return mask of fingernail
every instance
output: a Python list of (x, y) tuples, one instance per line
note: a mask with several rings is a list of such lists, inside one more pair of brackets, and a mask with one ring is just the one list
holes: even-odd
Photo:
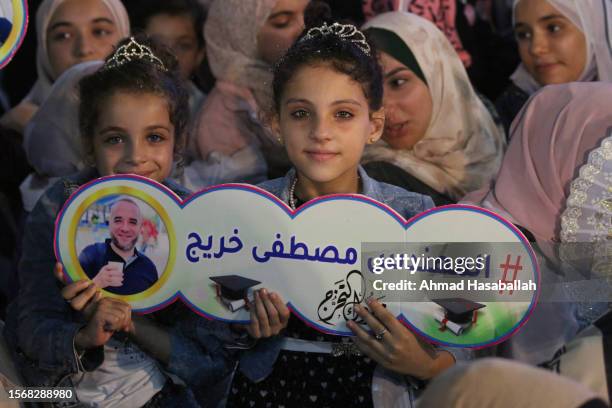
[(367, 299), (366, 302), (369, 306), (370, 305), (374, 302), (374, 298), (372, 297), (371, 297)]
[(362, 307), (358, 305), (355, 305), (355, 310), (356, 312), (360, 312), (362, 309)]
[(264, 288), (261, 290), (263, 295), (267, 295), (268, 293), (266, 289)]

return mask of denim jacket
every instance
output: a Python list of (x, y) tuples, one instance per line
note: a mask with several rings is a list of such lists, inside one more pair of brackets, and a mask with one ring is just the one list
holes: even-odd
[[(19, 266), (20, 289), (16, 300), (9, 306), (4, 334), (20, 371), (28, 385), (52, 387), (72, 385), (71, 376), (82, 370), (92, 371), (101, 365), (104, 359), (103, 348), (98, 348), (87, 352), (80, 358), (75, 354), (74, 339), (77, 331), (86, 324), (80, 313), (75, 312), (61, 295), (61, 285), (56, 279), (53, 272), (56, 261), (53, 248), (55, 219), (67, 199), (79, 186), (97, 177), (97, 173), (91, 169), (59, 181), (44, 194), (28, 218), (25, 229), (23, 255)], [(163, 370), (176, 376), (196, 391), (203, 391), (231, 373), (236, 365), (236, 352), (226, 346), (236, 340), (228, 325), (209, 321), (198, 316), (179, 302), (149, 316), (169, 329), (171, 344), (170, 360)], [(189, 193), (174, 183), (163, 183), (184, 199)], [(243, 365), (250, 369), (248, 354)], [(255, 364), (252, 372), (258, 372)]]
[[(434, 207), (434, 203), (430, 197), (416, 193), (385, 183), (377, 181), (371, 178), (361, 166), (359, 166), (359, 174), (362, 184), (362, 195), (383, 203), (392, 208), (405, 218), (408, 219), (421, 212)], [(284, 177), (264, 182), (258, 186), (273, 194), (286, 203), (289, 203), (290, 188), (295, 177), (295, 169), (291, 169)]]
[[(404, 189), (385, 183), (377, 181), (368, 176), (367, 172), (360, 166), (358, 169), (362, 184), (362, 194), (368, 197), (383, 203), (394, 209), (405, 218), (408, 219), (422, 212), (434, 207), (434, 201), (428, 196), (408, 191)], [(268, 181), (258, 185), (276, 196), (286, 203), (289, 203), (290, 188), (295, 177), (295, 169), (291, 169), (284, 177)], [(473, 359), (473, 353), (466, 349), (460, 348), (441, 347), (440, 349), (451, 353), (456, 361)], [(272, 371), (272, 366), (267, 371)], [(388, 374), (398, 376), (393, 373)]]

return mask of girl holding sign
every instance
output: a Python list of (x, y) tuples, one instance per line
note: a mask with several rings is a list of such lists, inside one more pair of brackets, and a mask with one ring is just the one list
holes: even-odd
[[(374, 55), (362, 33), (353, 26), (334, 23), (310, 29), (288, 52), (276, 66), (273, 85), (275, 109), (273, 128), (279, 136), (294, 167), (285, 177), (265, 182), (261, 186), (295, 209), (304, 203), (321, 196), (340, 193), (365, 195), (388, 205), (405, 217), (409, 218), (433, 206), (431, 198), (372, 180), (359, 165), (364, 146), (380, 139), (384, 126), (385, 116), (382, 107), (382, 74)], [(293, 341), (284, 341), (270, 374), (262, 381), (253, 383), (240, 373), (236, 374), (230, 392), (228, 406), (265, 406), (270, 403), (274, 406), (336, 406), (349, 400), (354, 407), (367, 407), (373, 405), (371, 387), (375, 361), (359, 355), (359, 350), (351, 344), (344, 357), (334, 357), (328, 352), (312, 352), (313, 346), (328, 349), (329, 343), (339, 342), (341, 338), (316, 332), (294, 317), (289, 323), (285, 335)], [(426, 379), (454, 363), (453, 357), (447, 352), (428, 354), (408, 331), (395, 320), (406, 340), (405, 357), (414, 369), (411, 373)]]
[[(85, 171), (60, 181), (48, 190), (35, 207), (26, 225), (23, 255), (20, 267), (20, 291), (16, 301), (9, 307), (6, 334), (27, 385), (52, 387), (73, 386), (79, 401), (85, 405), (126, 406), (198, 406), (190, 389), (175, 384), (164, 372), (170, 372), (179, 376), (186, 384), (200, 386), (216, 379), (233, 366), (229, 352), (206, 352), (175, 328), (187, 320), (193, 314), (178, 304), (155, 314), (152, 318), (132, 316), (129, 304), (121, 299), (98, 296), (96, 285), (83, 279), (61, 289), (51, 272), (56, 262), (53, 247), (55, 219), (68, 198), (78, 187), (99, 177), (120, 174), (135, 174), (164, 184), (184, 199), (189, 193), (167, 179), (173, 167), (175, 154), (181, 149), (188, 109), (187, 95), (179, 78), (176, 59), (167, 51), (141, 38), (130, 38), (121, 42), (119, 47), (107, 60), (101, 69), (80, 81), (80, 126), (84, 145), (90, 156), (91, 167)], [(278, 332), (282, 326), (262, 320), (262, 324)], [(268, 297), (256, 301), (257, 306)], [(219, 330), (229, 330), (225, 324)]]

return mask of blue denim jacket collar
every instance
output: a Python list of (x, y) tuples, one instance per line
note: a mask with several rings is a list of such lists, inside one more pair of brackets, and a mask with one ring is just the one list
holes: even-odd
[[(277, 195), (284, 203), (289, 203), (290, 188), (293, 183), (296, 176), (296, 171), (293, 167), (284, 177), (266, 182), (259, 185), (265, 188), (269, 186), (271, 192), (278, 191)], [(361, 180), (362, 190), (360, 194), (381, 202), (383, 201), (383, 196), (381, 192), (381, 184), (377, 182), (369, 176), (362, 166), (358, 166), (358, 170), (359, 176)]]
[[(377, 181), (370, 177), (360, 165), (358, 169), (362, 185), (362, 190), (361, 195), (385, 204), (392, 208), (406, 219), (410, 218), (419, 213), (433, 207), (434, 203), (430, 197), (408, 191), (399, 187)], [(276, 196), (284, 202), (288, 204), (289, 200), (289, 190), (295, 178), (295, 169), (291, 169), (284, 177), (264, 182), (257, 186), (268, 191)]]

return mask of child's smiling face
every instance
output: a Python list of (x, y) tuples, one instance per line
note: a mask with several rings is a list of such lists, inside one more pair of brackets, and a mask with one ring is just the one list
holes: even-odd
[(120, 174), (135, 174), (161, 182), (169, 176), (172, 170), (175, 138), (173, 125), (170, 120), (167, 101), (163, 97), (150, 93), (132, 93), (119, 91), (111, 95), (101, 106), (93, 137), (93, 149), (95, 164), (101, 176)]
[(337, 71), (328, 65), (319, 64), (314, 66), (305, 66), (297, 70), (283, 91), (280, 103), (280, 110), (275, 127), (280, 133), (291, 161), (297, 169), (299, 179), (321, 187), (325, 190), (334, 192), (334, 186), (344, 186), (357, 179), (357, 169), (365, 144), (374, 142), (380, 138), (384, 124), (384, 111), (370, 112), (368, 101), (360, 84), (348, 76)]

